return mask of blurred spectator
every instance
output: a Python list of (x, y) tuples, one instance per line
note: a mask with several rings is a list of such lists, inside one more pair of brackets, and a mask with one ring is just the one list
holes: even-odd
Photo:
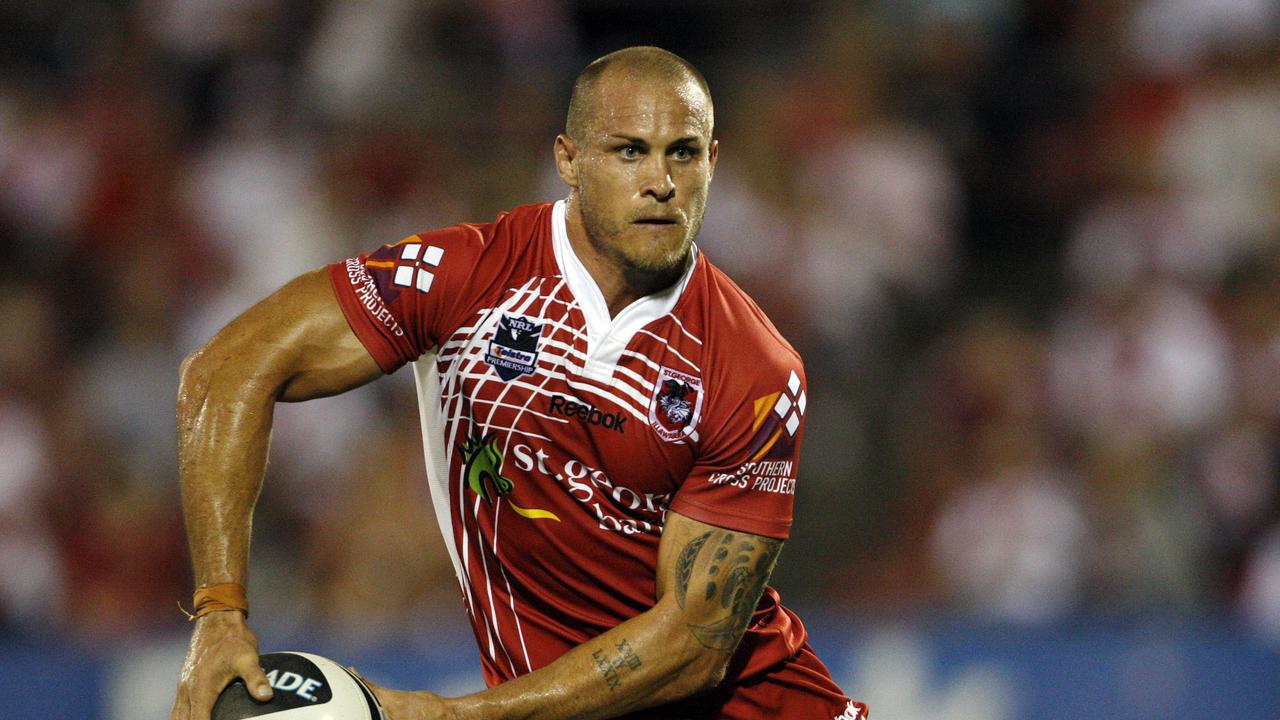
[(933, 298), (950, 284), (956, 254), (954, 228), (960, 213), (959, 183), (947, 151), (929, 133), (893, 115), (896, 97), (878, 21), (851, 11), (835, 17), (819, 31), (813, 55), (795, 76), (794, 102), (784, 109), (793, 135), (784, 139), (795, 146), (794, 197), (799, 233), (788, 267), (794, 278), (791, 283), (808, 312), (808, 319), (821, 343), (837, 358), (836, 364), (856, 367), (868, 359), (885, 326), (891, 323), (895, 299), (918, 300)]
[[(490, 218), (510, 204), (564, 196), (550, 158), (574, 71), (596, 54), (634, 41), (665, 43), (703, 67), (715, 91), (722, 156), (699, 245), (751, 293), (806, 358), (813, 397), (795, 536), (778, 576), (800, 604), (844, 603), (866, 612), (945, 611), (1025, 624), (1112, 610), (1240, 612), (1279, 635), (1280, 379), (1280, 6), (1269, 0), (1019, 3), (1008, 0), (817, 3), (693, 4), (679, 21), (722, 34), (648, 32), (622, 4), (556, 0), (326, 2), (142, 0), (122, 3), (19, 3), (0, 12), (0, 328), (0, 625), (19, 633), (58, 627), (99, 641), (177, 624), (173, 603), (190, 593), (177, 486), (172, 409), (179, 361), (240, 311), (297, 273), (433, 226)], [(373, 642), (457, 602), (455, 584), (420, 488), (422, 468), (410, 384), (403, 376), (337, 399), (278, 408), (272, 459), (255, 527), (254, 598), (269, 616), (326, 623)]]
[(1243, 590), (1240, 597), (1240, 605), (1246, 616), (1258, 629), (1275, 639), (1280, 640), (1280, 524), (1270, 530), (1259, 542), (1246, 567)]
[(60, 623), (64, 609), (66, 583), (64, 561), (46, 519), (31, 509), (41, 507), (50, 471), (47, 458), (50, 448), (50, 439), (38, 416), (10, 399), (0, 397), (0, 456), (5, 460), (0, 465), (0, 627), (37, 628), (54, 626)]
[[(1280, 112), (1280, 86), (1275, 37), (1276, 23), (1270, 24), (1270, 45), (1215, 45), (1217, 51), (1202, 73), (1192, 76), (1186, 86), (1183, 100), (1164, 128), (1156, 154), (1157, 170), (1202, 218), (1200, 225), (1209, 224), (1210, 235), (1192, 239), (1187, 247), (1197, 249), (1216, 244), (1216, 252), (1233, 261), (1267, 250), (1280, 230)], [(1240, 24), (1237, 28), (1251, 35), (1268, 25)], [(1274, 21), (1280, 22), (1280, 5), (1267, 2)]]
[(1001, 446), (986, 451), (996, 456), (988, 473), (972, 479), (945, 500), (933, 534), (931, 548), (939, 573), (960, 607), (980, 618), (1026, 623), (1058, 619), (1074, 612), (1082, 598), (1087, 576), (1087, 529), (1084, 511), (1058, 469), (1041, 458), (1036, 438), (1023, 428), (990, 429), (984, 443)]
[(928, 355), (929, 360), (910, 381), (898, 434), (903, 445), (899, 454), (912, 470), (907, 480), (914, 511), (924, 513), (930, 525), (923, 542), (941, 598), (959, 609), (986, 619), (1026, 623), (1055, 619), (1074, 612), (1087, 587), (1090, 553), (1088, 520), (1071, 471), (1056, 461), (1048, 427), (1041, 338), (1013, 315), (996, 309), (976, 313), (944, 336)]
[(1231, 376), (1225, 335), (1202, 300), (1183, 288), (1163, 283), (1148, 285), (1132, 279), (1112, 298), (1081, 297), (1065, 307), (1051, 342), (1052, 387), (1056, 413), (1066, 428), (1101, 443), (1122, 445), (1184, 433), (1201, 432), (1224, 419), (1231, 396)]
[(396, 416), (400, 421), (393, 429), (353, 453), (352, 474), (359, 473), (360, 482), (347, 484), (343, 492), (317, 514), (306, 547), (310, 565), (305, 581), (311, 589), (312, 615), (336, 633), (357, 636), (352, 640), (368, 642), (389, 641), (403, 633), (407, 618), (430, 617), (437, 608), (455, 608), (459, 599), (456, 577), (429, 505), (421, 459), (419, 433), (411, 407), (406, 402)]

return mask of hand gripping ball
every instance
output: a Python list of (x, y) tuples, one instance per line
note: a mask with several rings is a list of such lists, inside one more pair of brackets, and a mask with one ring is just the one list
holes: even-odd
[(262, 717), (274, 720), (386, 720), (385, 715), (375, 696), (363, 681), (339, 664), (324, 657), (302, 652), (277, 652), (260, 655), (260, 664), (274, 690), (273, 699), (264, 703), (253, 700), (242, 681), (238, 679), (223, 690), (213, 708), (211, 720), (239, 720)]

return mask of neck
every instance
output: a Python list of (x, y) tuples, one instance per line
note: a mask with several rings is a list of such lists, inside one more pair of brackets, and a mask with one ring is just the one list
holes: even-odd
[(676, 283), (684, 273), (686, 266), (683, 262), (670, 270), (652, 271), (637, 268), (614, 254), (605, 251), (592, 241), (585, 227), (580, 207), (575, 196), (571, 196), (566, 203), (566, 228), (569, 241), (575, 253), (595, 282), (602, 294), (611, 317), (615, 317), (626, 307), (640, 298), (656, 293)]

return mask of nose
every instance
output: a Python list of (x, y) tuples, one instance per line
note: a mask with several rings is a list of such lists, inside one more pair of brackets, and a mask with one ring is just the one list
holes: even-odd
[(656, 154), (646, 163), (647, 167), (641, 194), (652, 197), (659, 202), (665, 202), (671, 200), (675, 194), (675, 186), (670, 169), (665, 157)]

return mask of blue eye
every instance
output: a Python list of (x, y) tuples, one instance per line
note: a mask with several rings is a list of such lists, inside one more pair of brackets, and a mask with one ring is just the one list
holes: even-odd
[(672, 154), (675, 159), (682, 161), (691, 160), (694, 156), (694, 152), (692, 149), (685, 147), (675, 148)]
[(620, 153), (624, 159), (637, 159), (640, 155), (640, 151), (638, 147), (633, 145), (627, 145), (620, 148)]

